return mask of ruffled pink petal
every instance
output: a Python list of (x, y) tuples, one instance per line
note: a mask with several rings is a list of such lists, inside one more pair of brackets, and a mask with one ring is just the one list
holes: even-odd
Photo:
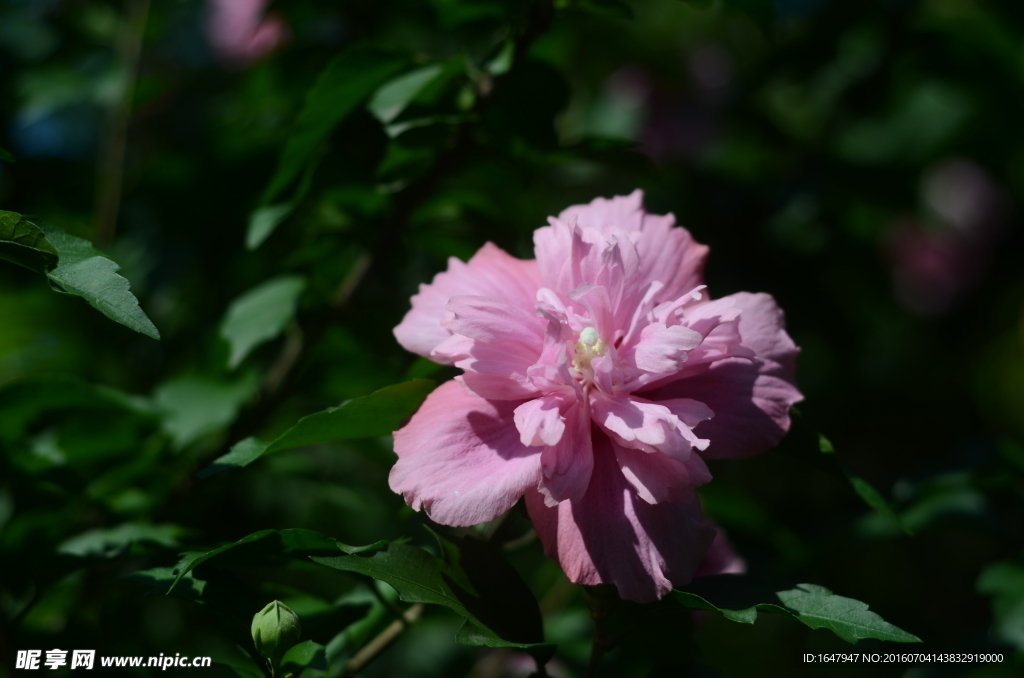
[(687, 353), (700, 345), (704, 338), (700, 333), (689, 328), (679, 325), (668, 327), (660, 323), (652, 323), (643, 329), (633, 353), (634, 364), (640, 369), (646, 372), (661, 375), (676, 373), (688, 359)]
[(736, 329), (736, 339), (739, 340), (738, 325), (735, 321), (742, 315), (742, 309), (735, 305), (734, 297), (725, 297), (725, 298), (703, 302), (694, 303), (686, 307), (682, 312), (680, 323), (706, 337), (715, 329), (725, 323), (729, 324)]
[(585, 309), (586, 315), (592, 322), (600, 337), (611, 339), (614, 334), (616, 326), (614, 322), (613, 310), (606, 287), (589, 283), (585, 283), (567, 293), (568, 298), (581, 309)]
[(697, 499), (693, 489), (710, 481), (712, 477), (706, 465), (699, 455), (692, 455), (684, 462), (660, 453), (650, 453), (623, 447), (612, 442), (619, 467), (627, 481), (632, 485), (641, 499), (650, 504), (681, 500), (692, 501)]
[(519, 431), (522, 444), (529, 446), (547, 446), (556, 445), (562, 438), (566, 425), (562, 410), (567, 408), (569, 404), (568, 399), (560, 394), (552, 394), (525, 402), (514, 410), (514, 422)]
[(591, 402), (594, 421), (622, 446), (647, 452), (657, 451), (682, 460), (687, 458), (692, 448), (705, 449), (709, 441), (698, 438), (687, 424), (686, 424), (664, 404), (652, 402), (635, 397), (609, 396), (603, 393), (594, 393)]
[(682, 422), (687, 426), (691, 428), (695, 427), (701, 423), (714, 417), (714, 412), (703, 402), (688, 398), (677, 398), (658, 401), (658, 405), (664, 406)]
[(544, 334), (547, 323), (505, 300), (479, 296), (455, 296), (448, 302), (444, 325), (450, 330), (456, 333), (436, 346), (430, 356), (436, 360), (456, 366), (466, 371), (466, 378), (463, 383), (471, 392), (484, 398), (501, 399), (520, 399), (529, 398), (539, 394), (528, 375), (528, 371), (539, 360), (544, 344)]
[(696, 501), (665, 502), (653, 505), (640, 500), (619, 469), (608, 439), (603, 436), (594, 436), (594, 467), (587, 493), (580, 500), (565, 501), (554, 507), (546, 506), (542, 492), (532, 490), (526, 493), (527, 508), (546, 554), (559, 562), (572, 582), (585, 585), (610, 584), (617, 586), (620, 597), (642, 603), (652, 602), (667, 594), (671, 589), (688, 583), (712, 542), (714, 534)]
[(467, 392), (474, 396), (490, 400), (509, 400), (520, 401), (537, 397), (541, 393), (528, 381), (508, 378), (499, 374), (485, 374), (474, 372), (466, 372), (462, 375), (456, 376), (455, 380), (460, 383)]
[(545, 496), (545, 500), (549, 506), (567, 500), (577, 500), (583, 497), (590, 483), (593, 467), (591, 420), (584, 404), (577, 401), (566, 409), (565, 416), (566, 431), (557, 444), (545, 447), (541, 457), (543, 476), (539, 489)]
[[(436, 347), (430, 357), (441, 363), (452, 363), (467, 372), (458, 378), (471, 393), (483, 398), (506, 400), (522, 400), (540, 395), (529, 376), (529, 371), (536, 359), (536, 350), (517, 343), (508, 343), (493, 345), (480, 343), (461, 335), (452, 335)], [(463, 379), (465, 375), (470, 377), (468, 383)]]
[(764, 293), (750, 293), (742, 292), (722, 298), (723, 302), (727, 301), (742, 310), (739, 319), (739, 329), (743, 345), (753, 350), (757, 359), (775, 364), (778, 368), (774, 373), (793, 381), (796, 357), (800, 350), (785, 331), (785, 315), (771, 295)]
[(567, 223), (574, 219), (579, 226), (599, 231), (604, 235), (610, 235), (617, 231), (640, 231), (643, 220), (643, 192), (638, 189), (626, 196), (616, 196), (609, 199), (597, 198), (588, 204), (570, 206), (560, 213), (558, 220)]
[(534, 235), (535, 251), (545, 286), (564, 292), (586, 283), (608, 287), (616, 304), (623, 303), (623, 314), (630, 312), (637, 301), (630, 296), (636, 292), (642, 263), (635, 245), (643, 217), (641, 206), (642, 193), (636, 190), (632, 195), (605, 200), (600, 198), (587, 205), (569, 207), (557, 218), (549, 219), (550, 225), (537, 230)]
[(757, 359), (754, 351), (740, 343), (741, 340), (737, 322), (725, 322), (713, 328), (704, 338), (700, 346), (688, 353), (686, 364), (681, 367), (681, 371), (677, 376), (681, 377), (701, 371), (703, 365), (730, 357), (738, 357), (753, 361)]
[(697, 243), (686, 228), (675, 227), (675, 218), (671, 215), (660, 216), (647, 214), (643, 217), (642, 236), (635, 242), (640, 260), (641, 280), (640, 284), (644, 286), (652, 281), (660, 281), (664, 286), (658, 297), (659, 301), (672, 300), (702, 284), (704, 268), (709, 250), (708, 246)]
[(453, 296), (464, 295), (492, 296), (507, 300), (528, 312), (532, 312), (536, 293), (541, 286), (537, 262), (516, 259), (491, 243), (486, 243), (467, 264), (453, 257), (449, 259), (447, 271), (439, 273), (429, 285), (420, 285), (419, 293), (412, 297), (412, 308), (393, 332), (401, 345), (411, 352), (443, 362), (437, 358), (432, 358), (431, 351), (452, 334), (442, 324), (448, 302)]
[(739, 329), (743, 344), (754, 351), (759, 362), (736, 358), (728, 358), (712, 363), (698, 374), (682, 378), (643, 394), (655, 402), (678, 397), (692, 398), (706, 404), (714, 413), (714, 418), (697, 425), (693, 432), (712, 441), (709, 447), (701, 453), (704, 458), (745, 458), (765, 451), (778, 444), (788, 430), (790, 424), (789, 409), (803, 398), (794, 384), (795, 358), (799, 351), (785, 331), (783, 314), (769, 294), (744, 294), (730, 296), (732, 303), (740, 307)]
[(567, 263), (572, 260), (573, 244), (573, 231), (568, 225), (554, 218), (549, 218), (550, 225), (536, 230), (533, 236), (535, 254), (537, 258), (538, 269), (544, 286), (553, 290), (572, 289), (572, 286), (564, 288), (561, 285), (561, 278)]
[(511, 343), (518, 344), (534, 349), (538, 356), (543, 345), (546, 322), (537, 316), (534, 309), (524, 309), (512, 302), (501, 298), (475, 295), (456, 295), (449, 300), (442, 323), (450, 331), (487, 344)]
[(509, 510), (528, 488), (534, 488), (541, 479), (540, 449), (522, 446), (513, 419), (513, 412), (518, 403), (489, 401), (469, 395), (453, 380), (442, 385), (429, 396), (407, 425), (394, 433), (394, 447), (398, 460), (390, 473), (389, 482), (392, 490), (403, 495), (407, 503), (415, 510), (424, 510), (435, 522), (453, 526), (469, 526), (489, 521)]

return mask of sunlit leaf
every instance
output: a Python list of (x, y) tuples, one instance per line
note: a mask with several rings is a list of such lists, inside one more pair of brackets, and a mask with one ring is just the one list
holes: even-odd
[(41, 223), (42, 230), (59, 255), (58, 265), (47, 274), (53, 288), (58, 291), (82, 297), (91, 305), (113, 320), (142, 334), (158, 340), (160, 335), (157, 329), (139, 306), (138, 301), (131, 292), (129, 282), (116, 272), (121, 268), (118, 264), (94, 249), (89, 241), (69, 235), (58, 228)]
[(246, 236), (246, 249), (255, 250), (268, 238), (282, 221), (289, 216), (294, 209), (294, 205), (290, 202), (286, 202), (257, 208), (250, 216)]
[(29, 220), (14, 212), (0, 211), (0, 258), (37, 272), (45, 274), (58, 265), (58, 254), (54, 246), (47, 241), (42, 230)]
[(847, 642), (854, 643), (861, 639), (870, 638), (895, 642), (914, 643), (922, 642), (919, 638), (885, 621), (876, 613), (869, 611), (867, 603), (833, 594), (828, 588), (812, 584), (801, 584), (795, 589), (778, 592), (778, 596), (785, 606), (797, 612), (797, 619), (813, 629), (824, 628), (832, 631)]
[(279, 437), (266, 443), (256, 438), (247, 438), (234, 445), (229, 453), (219, 458), (199, 475), (205, 477), (232, 467), (245, 466), (265, 454), (335, 440), (375, 437), (389, 435), (414, 413), (435, 385), (433, 381), (425, 379), (415, 379), (404, 383), (386, 387), (366, 396), (352, 400), (345, 404), (303, 418)]
[(281, 276), (267, 281), (232, 301), (220, 327), (220, 336), (229, 342), (231, 350), (227, 365), (232, 369), (238, 366), (255, 347), (278, 336), (295, 314), (298, 299), (306, 285), (305, 279), (298, 276)]
[(400, 76), (387, 83), (375, 92), (368, 105), (368, 109), (383, 123), (387, 124), (393, 121), (422, 89), (442, 71), (442, 64), (431, 64)]

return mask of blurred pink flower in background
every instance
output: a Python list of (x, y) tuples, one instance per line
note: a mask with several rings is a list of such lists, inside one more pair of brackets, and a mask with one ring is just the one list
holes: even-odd
[(271, 0), (209, 0), (207, 32), (211, 45), (219, 58), (232, 67), (244, 68), (266, 56), (283, 44), (291, 36), (287, 24), (277, 15), (264, 16), (264, 10)]
[(693, 489), (711, 479), (704, 458), (745, 458), (774, 446), (789, 428), (789, 407), (802, 398), (793, 383), (797, 348), (785, 332), (783, 314), (770, 295), (741, 293), (711, 301), (704, 290), (703, 269), (708, 251), (671, 217), (646, 214), (639, 193), (569, 208), (534, 234), (536, 260), (517, 260), (489, 242), (467, 264), (450, 258), (448, 270), (420, 289), (395, 335), (406, 349), (465, 371), (433, 392), (406, 426), (394, 434), (398, 460), (390, 475), (391, 488), (439, 523), (460, 527), (490, 521), (511, 508), (523, 496), (544, 549), (576, 584), (615, 584), (621, 597), (646, 603), (689, 581), (707, 554), (716, 533), (703, 514)]
[(980, 281), (989, 262), (990, 254), (1006, 215), (1005, 197), (983, 169), (972, 161), (965, 159), (946, 159), (930, 167), (921, 180), (921, 195), (927, 216), (925, 220), (904, 217), (895, 223), (888, 234), (887, 247), (891, 261), (895, 295), (899, 302), (915, 313), (929, 315), (944, 313), (954, 306), (968, 290)]

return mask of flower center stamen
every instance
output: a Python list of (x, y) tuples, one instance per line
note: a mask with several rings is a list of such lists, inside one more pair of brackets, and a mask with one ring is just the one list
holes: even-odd
[(604, 340), (600, 338), (595, 328), (591, 327), (586, 327), (580, 332), (579, 339), (574, 348), (574, 352), (573, 367), (579, 371), (591, 370), (591, 362), (594, 358), (606, 355), (608, 351), (608, 347)]

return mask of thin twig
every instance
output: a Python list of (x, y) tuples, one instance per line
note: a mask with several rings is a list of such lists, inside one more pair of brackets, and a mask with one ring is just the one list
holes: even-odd
[(127, 137), (144, 36), (150, 5), (149, 0), (125, 0), (125, 23), (119, 43), (119, 52), (125, 67), (125, 80), (120, 100), (111, 107), (103, 146), (101, 147), (97, 177), (95, 215), (98, 241), (107, 242), (112, 240), (116, 230), (121, 201)]
[(586, 598), (590, 606), (591, 616), (594, 622), (594, 632), (590, 657), (585, 678), (598, 678), (601, 664), (605, 654), (611, 647), (607, 634), (607, 621), (609, 610), (610, 595), (614, 595), (602, 586), (589, 588), (586, 594)]
[(362, 648), (347, 663), (345, 669), (347, 674), (354, 675), (363, 669), (384, 650), (394, 642), (408, 626), (415, 622), (423, 612), (425, 607), (423, 603), (417, 603), (409, 608), (400, 619), (394, 621), (379, 634)]

